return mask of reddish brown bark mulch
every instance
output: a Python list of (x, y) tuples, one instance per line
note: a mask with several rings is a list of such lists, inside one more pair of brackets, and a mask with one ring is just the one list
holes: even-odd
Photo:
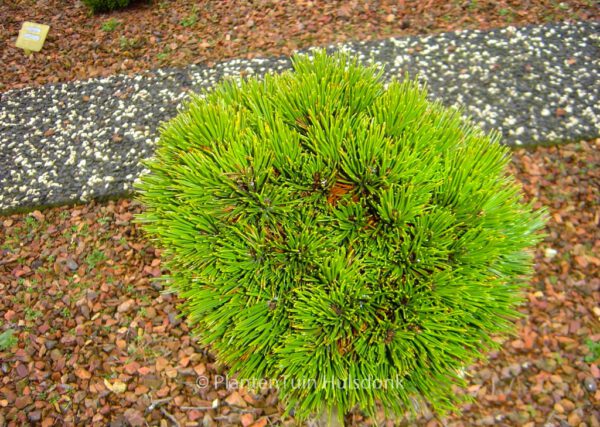
[[(263, 425), (281, 422), (275, 392), (268, 390), (259, 395), (217, 387), (199, 388), (198, 379), (206, 375), (212, 385), (225, 373), (204, 350), (195, 345), (184, 322), (177, 317), (177, 297), (161, 294), (161, 285), (150, 280), (161, 273), (157, 252), (130, 221), (140, 207), (129, 200), (56, 209), (0, 218), (0, 331), (7, 349), (0, 351), (0, 425), (174, 425)], [(79, 2), (20, 0), (0, 3), (0, 91), (11, 88), (200, 62), (208, 63), (233, 57), (286, 54), (297, 48), (339, 41), (436, 32), (462, 28), (485, 28), (571, 19), (598, 19), (598, 10), (593, 1), (499, 1), (483, 0), (417, 1), (262, 1), (243, 3), (175, 0), (145, 3), (108, 15), (90, 16)], [(513, 166), (529, 198), (536, 197), (552, 212), (546, 240), (538, 247), (536, 273), (523, 312), (529, 316), (519, 323), (519, 334), (486, 362), (474, 367), (469, 392), (477, 398), (465, 411), (446, 420), (449, 425), (600, 426), (599, 404), (600, 303), (599, 252), (600, 141), (558, 147), (516, 152)], [(23, 20), (49, 23), (52, 29), (43, 52), (28, 58), (12, 45)], [(404, 420), (405, 425), (441, 425), (429, 415), (417, 420)], [(374, 424), (355, 413), (350, 420), (354, 426)], [(7, 329), (14, 331), (15, 346), (7, 340)]]
[[(29, 423), (43, 426), (82, 425), (140, 426), (145, 425), (208, 425), (237, 425), (261, 427), (270, 424), (294, 425), (294, 419), (281, 420), (276, 394), (270, 389), (259, 395), (214, 385), (227, 370), (218, 367), (209, 354), (195, 344), (185, 323), (178, 318), (177, 297), (161, 293), (162, 285), (151, 280), (160, 274), (159, 254), (131, 221), (140, 208), (135, 202), (123, 200), (0, 217), (0, 333), (13, 329), (15, 344), (0, 351), (0, 425), (19, 426)], [(445, 421), (451, 426), (494, 425), (527, 426), (600, 426), (600, 368), (600, 265), (599, 212), (600, 188), (600, 140), (556, 147), (515, 151), (513, 166), (528, 199), (535, 198), (549, 209), (551, 218), (546, 230), (548, 235), (536, 250), (536, 271), (522, 311), (528, 316), (518, 322), (518, 335), (504, 343), (503, 349), (471, 369), (470, 392), (476, 401)], [(418, 420), (403, 420), (404, 425), (440, 426), (440, 422), (428, 414)], [(353, 425), (374, 425), (375, 420), (365, 420), (357, 413), (347, 420)], [(210, 387), (199, 387), (198, 380), (203, 377), (209, 378)]]
[[(317, 0), (197, 1), (171, 0), (137, 1), (127, 9), (92, 17), (81, 1), (49, 0), (7, 0), (0, 3), (0, 91), (21, 87), (172, 66), (179, 66), (195, 63), (211, 63), (231, 58), (289, 54), (295, 49), (349, 40), (363, 40), (414, 34), (433, 33), (457, 29), (476, 28), (485, 29), (509, 25), (537, 24), (554, 21), (599, 19), (600, 13), (595, 0), (525, 0), (383, 0), (377, 1), (337, 0), (331, 1)], [(13, 46), (22, 23), (27, 20), (47, 24), (51, 26), (44, 50), (29, 57)]]

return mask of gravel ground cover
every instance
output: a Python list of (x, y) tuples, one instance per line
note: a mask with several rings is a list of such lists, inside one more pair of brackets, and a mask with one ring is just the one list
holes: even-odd
[[(178, 298), (162, 292), (162, 284), (152, 280), (161, 274), (159, 254), (131, 220), (141, 207), (130, 199), (58, 208), (0, 217), (0, 416), (0, 425), (17, 426), (27, 425), (194, 426), (241, 426), (295, 425), (293, 417), (284, 419), (274, 391), (267, 388), (256, 394), (235, 387), (235, 382), (225, 383), (228, 368), (217, 365), (207, 349), (198, 348), (177, 311)], [(588, 427), (600, 425), (600, 308), (600, 241), (598, 232), (600, 187), (600, 139), (589, 142), (515, 150), (511, 167), (522, 184), (526, 198), (548, 207), (551, 218), (546, 228), (547, 238), (537, 247), (535, 275), (521, 310), (526, 316), (518, 322), (518, 335), (505, 342), (501, 351), (491, 354), (488, 362), (482, 362), (469, 368), (470, 385), (466, 391), (476, 398), (474, 403), (464, 407), (463, 413), (439, 421), (427, 412), (420, 419), (388, 420), (366, 420), (359, 412), (348, 416), (347, 425), (486, 426), (525, 426)]]
[[(139, 161), (152, 155), (158, 128), (161, 122), (172, 117), (189, 92), (211, 87), (222, 78), (282, 71), (291, 67), (288, 57), (237, 59), (217, 64), (213, 67), (194, 65), (183, 68), (159, 70), (133, 76), (120, 75), (71, 83), (8, 91), (0, 95), (0, 212), (122, 195), (131, 191), (133, 182), (143, 169)], [(600, 46), (600, 24), (596, 22), (579, 22), (517, 28), (511, 27), (489, 31), (473, 30), (363, 42), (353, 42), (335, 46), (385, 67), (385, 78), (401, 78), (406, 73), (419, 76), (429, 86), (432, 99), (441, 99), (445, 104), (464, 106), (466, 115), (486, 129), (496, 129), (503, 133), (505, 144), (524, 145), (580, 140), (600, 135)]]

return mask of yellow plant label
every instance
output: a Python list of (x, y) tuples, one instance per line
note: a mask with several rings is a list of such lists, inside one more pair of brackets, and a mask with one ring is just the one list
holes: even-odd
[(18, 36), (16, 43), (16, 47), (23, 49), (26, 51), (32, 51), (39, 52), (42, 48), (49, 30), (49, 26), (47, 25), (28, 22), (24, 22)]

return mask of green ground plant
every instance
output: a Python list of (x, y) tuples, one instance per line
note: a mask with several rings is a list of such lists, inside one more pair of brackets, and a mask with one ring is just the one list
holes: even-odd
[(546, 214), (521, 201), (520, 189), (506, 168), (511, 156), (496, 134), (488, 135), (461, 119), (460, 113), (427, 100), (426, 91), (409, 79), (384, 86), (380, 72), (340, 53), (330, 56), (322, 51), (292, 58), (294, 71), (241, 82), (225, 81), (212, 91), (193, 98), (183, 111), (163, 128), (155, 158), (145, 163), (150, 171), (138, 186), (146, 210), (137, 219), (164, 253), (170, 287), (186, 300), (183, 308), (202, 343), (211, 346), (220, 361), (249, 386), (270, 378), (279, 388), (282, 399), (299, 420), (335, 408), (343, 415), (356, 406), (373, 416), (380, 403), (390, 415), (418, 409), (417, 401), (425, 401), (438, 413), (455, 410), (462, 400), (452, 387), (466, 385), (461, 370), (500, 345), (492, 338), (512, 332), (533, 258), (528, 248), (537, 243)]
[(192, 8), (191, 13), (180, 21), (180, 24), (184, 27), (190, 27), (194, 26), (197, 22), (198, 18), (198, 8), (195, 4)]
[(96, 249), (94, 249), (85, 259), (86, 264), (87, 263), (88, 267), (88, 271), (93, 270), (96, 266), (98, 264), (106, 260), (107, 258), (104, 252), (100, 250)]
[(9, 350), (17, 344), (17, 339), (14, 335), (15, 331), (11, 329), (8, 329), (0, 333), (0, 351), (5, 351)]
[(131, 2), (131, 0), (83, 0), (84, 4), (89, 7), (92, 13), (97, 13), (106, 12), (127, 7)]
[(600, 359), (600, 342), (596, 341), (591, 340), (593, 339), (588, 338), (587, 340), (586, 338), (586, 344), (589, 350), (589, 353), (585, 356), (584, 360), (589, 363), (595, 362), (596, 361)]
[(113, 18), (111, 18), (104, 22), (101, 27), (103, 31), (107, 32), (111, 32), (115, 30), (121, 23), (117, 20)]

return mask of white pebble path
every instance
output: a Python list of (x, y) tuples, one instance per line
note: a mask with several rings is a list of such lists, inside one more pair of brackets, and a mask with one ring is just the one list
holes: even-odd
[[(290, 67), (289, 58), (282, 57), (245, 60), (239, 59), (220, 63), (211, 68), (195, 65), (180, 69), (164, 69), (133, 76), (116, 76), (9, 91), (0, 94), (0, 214), (37, 207), (124, 195), (132, 191), (133, 181), (144, 171), (139, 161), (152, 155), (161, 122), (172, 118), (189, 91), (210, 87), (225, 76), (261, 75), (267, 72), (279, 72)], [(427, 83), (432, 98), (441, 100), (447, 105), (461, 105), (468, 116), (486, 130), (497, 129), (503, 134), (503, 142), (512, 145), (533, 145), (588, 139), (600, 136), (600, 22), (576, 22), (483, 31), (468, 30), (429, 36), (416, 36), (367, 42), (355, 42), (329, 47), (357, 54), (366, 62), (373, 61), (385, 67), (385, 78), (401, 77), (407, 72)]]

